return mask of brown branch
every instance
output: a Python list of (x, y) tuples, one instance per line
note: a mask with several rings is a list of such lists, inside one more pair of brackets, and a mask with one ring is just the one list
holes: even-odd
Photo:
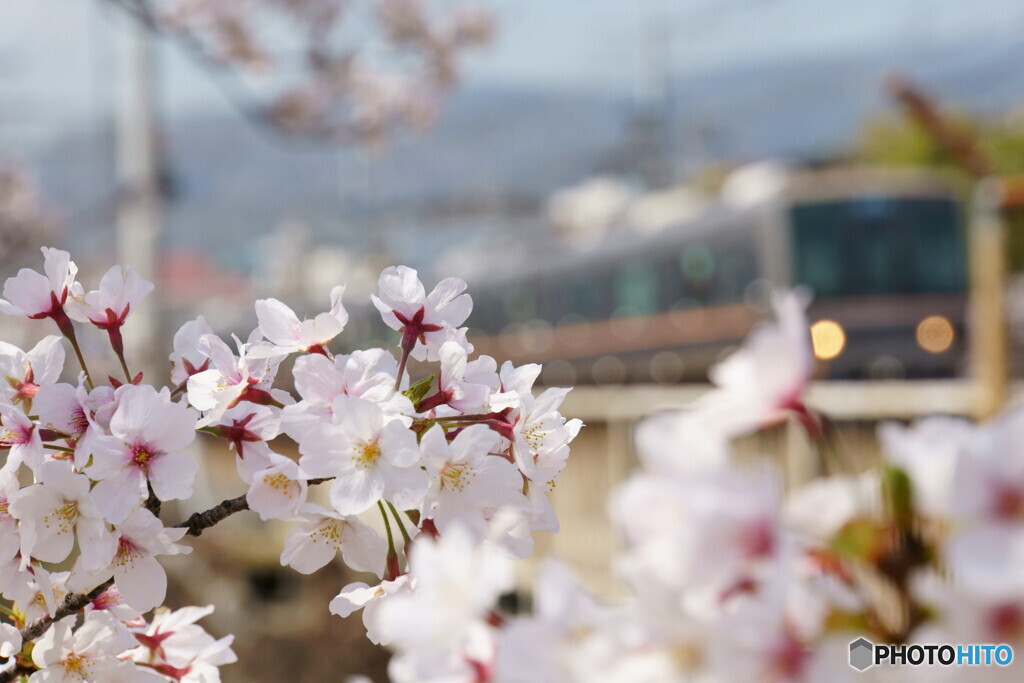
[(235, 513), (249, 509), (245, 494), (235, 498), (224, 500), (218, 505), (210, 509), (192, 514), (187, 520), (176, 525), (175, 528), (187, 528), (187, 534), (196, 537), (200, 536), (204, 530), (213, 526)]
[[(192, 514), (187, 520), (176, 525), (175, 528), (187, 528), (186, 534), (195, 537), (200, 536), (204, 530), (217, 524), (233, 514), (250, 509), (244, 494), (235, 498), (224, 500), (218, 505), (210, 509)], [(308, 485), (315, 485), (329, 481), (330, 478), (309, 479)]]
[(908, 79), (894, 75), (887, 79), (886, 86), (891, 96), (899, 102), (910, 118), (923, 128), (933, 141), (949, 154), (956, 163), (975, 178), (983, 178), (993, 174), (994, 164), (979, 147), (976, 137), (956, 127), (940, 114), (934, 101)]
[(5, 683), (12, 681), (22, 676), (29, 676), (38, 670), (34, 667), (18, 664), (13, 670), (0, 674), (0, 682)]
[[(114, 583), (112, 577), (88, 593), (71, 593), (65, 596), (53, 616), (44, 615), (19, 630), (24, 643), (44, 635), (54, 621), (58, 621), (82, 610)], [(22, 675), (30, 673), (35, 670), (26, 670), (22, 667), (18, 667), (12, 670), (0, 674), (0, 683), (7, 683)]]

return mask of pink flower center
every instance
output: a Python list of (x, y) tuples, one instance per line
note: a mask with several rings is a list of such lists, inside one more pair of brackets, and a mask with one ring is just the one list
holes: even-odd
[(997, 481), (992, 483), (992, 512), (998, 519), (1011, 520), (1024, 517), (1024, 493), (1019, 487), (1001, 481)]
[(15, 445), (22, 445), (28, 443), (33, 429), (35, 425), (30, 425), (27, 429), (22, 425), (16, 424), (12, 426), (0, 429), (0, 449), (6, 448), (10, 448)]
[(150, 465), (152, 461), (159, 453), (150, 449), (146, 444), (136, 444), (131, 451), (131, 461), (132, 465), (144, 473), (148, 475)]
[(134, 561), (143, 557), (143, 554), (136, 544), (128, 537), (123, 536), (119, 539), (118, 548), (115, 557), (115, 564), (119, 566), (132, 565)]
[(775, 550), (776, 539), (774, 526), (770, 520), (760, 519), (750, 524), (742, 531), (741, 546), (746, 556), (751, 559), (765, 558), (771, 556)]
[(119, 599), (120, 594), (113, 589), (108, 589), (95, 599), (91, 604), (95, 610), (109, 610), (121, 603)]
[(771, 671), (784, 680), (797, 680), (803, 677), (809, 652), (798, 641), (787, 635), (769, 654)]
[(73, 430), (73, 434), (70, 436), (79, 436), (85, 433), (88, 429), (89, 423), (84, 410), (82, 407), (77, 407), (71, 412), (70, 424)]
[(1024, 630), (1024, 610), (1018, 603), (1004, 603), (993, 608), (987, 616), (989, 631), (996, 640), (1005, 642), (1018, 638)]

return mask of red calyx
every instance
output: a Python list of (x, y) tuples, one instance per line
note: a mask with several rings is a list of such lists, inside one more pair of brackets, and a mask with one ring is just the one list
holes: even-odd
[(425, 309), (421, 306), (415, 314), (410, 318), (397, 311), (392, 310), (397, 319), (403, 324), (400, 330), (403, 334), (401, 345), (403, 352), (407, 353), (411, 352), (414, 347), (417, 340), (421, 343), (426, 344), (425, 335), (428, 332), (434, 332), (443, 330), (443, 327), (435, 324), (426, 324), (422, 321), (425, 315)]

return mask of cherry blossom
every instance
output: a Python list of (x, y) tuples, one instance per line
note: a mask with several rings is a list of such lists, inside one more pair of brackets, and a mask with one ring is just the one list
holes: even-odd
[(268, 467), (270, 463), (270, 447), (267, 442), (279, 435), (281, 424), (280, 414), (269, 407), (245, 402), (225, 411), (218, 419), (205, 428), (207, 432), (225, 439), (236, 454), (236, 463), (240, 477), (245, 483), (249, 483), (254, 472)]
[(90, 391), (81, 381), (77, 387), (62, 383), (43, 386), (39, 388), (34, 406), (39, 416), (40, 425), (64, 437), (67, 444), (74, 447), (73, 461), (77, 468), (82, 469), (87, 465), (93, 453), (94, 440), (107, 432), (98, 422), (102, 420), (108, 427), (110, 414), (116, 409), (116, 392), (111, 386), (99, 386)]
[(348, 314), (341, 302), (345, 287), (339, 285), (332, 289), (330, 298), (331, 306), (329, 311), (318, 315), (314, 318), (300, 321), (294, 312), (283, 303), (275, 299), (264, 299), (256, 301), (255, 305), (260, 333), (274, 346), (269, 350), (275, 354), (286, 354), (298, 351), (321, 351), (343, 330), (348, 320)]
[(106, 612), (94, 612), (87, 615), (81, 627), (74, 628), (75, 616), (67, 617), (55, 623), (52, 628), (37, 641), (32, 653), (32, 661), (40, 669), (29, 678), (34, 682), (75, 683), (79, 681), (130, 681), (134, 671), (134, 665), (117, 657), (130, 645), (130, 636), (126, 628)]
[(384, 568), (385, 555), (387, 548), (383, 540), (372, 528), (354, 517), (347, 517), (329, 509), (310, 503), (302, 508), (301, 517), (304, 521), (289, 531), (281, 557), (282, 565), (291, 566), (301, 573), (309, 574), (323, 567), (340, 552), (346, 565), (358, 571), (368, 571), (380, 575)]
[(211, 358), (199, 351), (199, 343), (201, 338), (206, 335), (213, 334), (213, 329), (202, 315), (182, 325), (175, 334), (173, 338), (173, 351), (169, 358), (171, 363), (171, 380), (177, 386), (185, 384), (190, 376), (209, 369)]
[(262, 520), (295, 518), (306, 501), (308, 492), (307, 477), (298, 464), (291, 459), (270, 451), (267, 455), (267, 466), (254, 472), (250, 479), (246, 500), (250, 509), (258, 513)]
[(414, 543), (410, 552), (409, 576), (414, 590), (390, 595), (379, 607), (379, 622), (381, 631), (395, 647), (403, 651), (445, 650), (453, 646), (461, 648), (474, 629), (484, 622), (498, 596), (511, 589), (513, 582), (511, 561), (492, 544), (486, 542), (478, 544), (467, 530), (454, 525), (439, 540), (421, 536)]
[(300, 443), (300, 465), (310, 477), (333, 477), (330, 494), (332, 506), (341, 514), (357, 514), (366, 510), (383, 497), (403, 509), (418, 508), (427, 488), (427, 478), (418, 466), (420, 455), (415, 436), (400, 417), (386, 415), (380, 406), (368, 400), (341, 395), (335, 398), (332, 408), (333, 421), (318, 432), (311, 432)]
[(410, 354), (418, 360), (437, 360), (440, 345), (445, 341), (446, 330), (459, 327), (468, 317), (472, 309), (472, 301), (468, 294), (464, 294), (466, 283), (458, 278), (445, 278), (427, 295), (416, 270), (403, 266), (387, 268), (380, 276), (377, 295), (370, 297), (380, 313), (386, 325), (403, 334), (401, 345), (404, 354)]
[(87, 605), (84, 611), (86, 613), (97, 610), (108, 611), (120, 621), (134, 627), (145, 622), (141, 613), (125, 603), (123, 596), (116, 585), (112, 585)]
[(21, 651), (23, 640), (19, 630), (10, 624), (0, 623), (0, 657), (11, 657)]
[(184, 683), (201, 683), (220, 680), (217, 667), (235, 662), (237, 658), (231, 647), (233, 636), (216, 639), (195, 623), (215, 610), (210, 604), (205, 607), (187, 607), (172, 611), (165, 608), (156, 609), (152, 620), (144, 629), (134, 630), (131, 635), (139, 642), (139, 647), (129, 651), (129, 655), (137, 664)]
[(68, 252), (42, 246), (44, 261), (44, 274), (25, 268), (21, 269), (15, 277), (9, 279), (5, 282), (3, 291), (4, 299), (0, 299), (0, 311), (9, 315), (23, 316), (35, 319), (49, 317), (54, 318), (58, 325), (71, 325), (63, 309), (75, 280), (77, 269)]
[(267, 358), (267, 354), (248, 355), (252, 348), (262, 348), (256, 340), (261, 334), (256, 329), (246, 344), (234, 338), (239, 355), (235, 355), (228, 346), (217, 336), (210, 334), (203, 335), (198, 342), (198, 350), (212, 363), (209, 369), (191, 374), (187, 379), (188, 400), (191, 405), (205, 414), (201, 424), (209, 424), (218, 419), (226, 411), (243, 401), (261, 404), (274, 404), (281, 395), (273, 393), (270, 389), (283, 356)]
[(165, 572), (155, 556), (190, 553), (192, 548), (175, 543), (185, 534), (185, 529), (165, 528), (156, 516), (144, 508), (136, 508), (125, 521), (115, 527), (117, 545), (113, 558), (113, 566), (101, 575), (100, 583), (112, 574), (126, 604), (141, 612), (145, 612), (162, 603), (166, 593), (167, 580)]
[(347, 585), (341, 591), (329, 604), (330, 613), (346, 618), (356, 611), (362, 610), (362, 617), (368, 639), (374, 644), (385, 645), (389, 643), (388, 635), (381, 631), (378, 618), (378, 610), (388, 596), (410, 590), (408, 575), (402, 575), (393, 580), (385, 580), (375, 586), (369, 586), (362, 582), (355, 582)]
[(422, 411), (439, 405), (446, 405), (462, 413), (477, 413), (486, 412), (489, 396), (498, 389), (499, 381), (495, 360), (487, 355), (468, 362), (468, 352), (464, 346), (455, 341), (446, 341), (439, 349), (440, 370), (438, 376), (439, 391), (432, 399), (428, 399), (419, 407)]
[(65, 353), (61, 337), (50, 335), (39, 341), (32, 350), (25, 352), (10, 344), (0, 341), (0, 375), (6, 382), (4, 389), (6, 397), (15, 404), (30, 404), (41, 388), (56, 383), (64, 367)]
[(334, 399), (342, 395), (365, 399), (378, 404), (388, 413), (412, 415), (413, 411), (412, 403), (395, 388), (398, 371), (398, 363), (391, 354), (382, 349), (356, 350), (350, 355), (337, 355), (333, 361), (320, 354), (311, 354), (297, 358), (293, 370), (296, 391), (302, 399), (282, 410), (283, 429), (299, 443), (308, 431), (320, 429), (320, 423), (332, 421)]
[(464, 429), (449, 443), (441, 427), (435, 425), (422, 438), (423, 461), (430, 479), (430, 487), (423, 505), (425, 515), (433, 519), (435, 526), (443, 535), (452, 524), (461, 524), (478, 540), (485, 538), (487, 512), (510, 506), (523, 506), (526, 502), (522, 493), (522, 479), (515, 467), (503, 457), (491, 454), (497, 446), (500, 436), (485, 425), (473, 425)]
[[(123, 382), (93, 383), (71, 318), (106, 331), (128, 378), (119, 330), (153, 287), (131, 268), (118, 266), (106, 272), (97, 290), (86, 293), (67, 254), (45, 249), (47, 275), (24, 273), (8, 281), (8, 313), (20, 302), (49, 300), (48, 307), (24, 315), (53, 318), (72, 345), (82, 371), (75, 383), (60, 383), (65, 354), (60, 336), (47, 337), (29, 352), (1, 344), (0, 444), (9, 450), (0, 473), (0, 594), (13, 605), (0, 627), (0, 680), (13, 680), (17, 669), (36, 681), (61, 680), (218, 682), (220, 666), (236, 661), (230, 636), (215, 639), (195, 623), (213, 608), (162, 608), (168, 581), (159, 557), (191, 552), (181, 541), (246, 508), (263, 518), (295, 523), (282, 545), (281, 564), (310, 574), (339, 557), (350, 569), (387, 577), (376, 586), (350, 582), (328, 605), (331, 612), (345, 617), (361, 608), (369, 639), (396, 649), (389, 671), (394, 681), (477, 680), (493, 669), (501, 619), (493, 609), (495, 598), (513, 585), (508, 556), (527, 557), (533, 550), (532, 530), (558, 527), (547, 497), (560, 475), (581, 422), (565, 419), (558, 411), (567, 389), (550, 389), (535, 397), (532, 388), (540, 366), (502, 367), (491, 357), (468, 360), (473, 348), (460, 326), (472, 307), (463, 282), (449, 277), (428, 295), (413, 270), (397, 267), (384, 271), (376, 303), (387, 323), (403, 332), (400, 360), (384, 349), (357, 350), (334, 357), (326, 347), (343, 329), (347, 320), (340, 286), (331, 291), (331, 310), (305, 321), (271, 298), (257, 303), (258, 328), (230, 348), (202, 317), (186, 323), (175, 334), (169, 388), (144, 384), (141, 374)], [(233, 450), (244, 494), (168, 527), (161, 518), (161, 502), (191, 498), (199, 466), (191, 450), (197, 430)], [(297, 398), (274, 386), (279, 365), (288, 354), (296, 354), (292, 372)], [(435, 371), (414, 383), (404, 369), (410, 355), (439, 363)], [(354, 515), (380, 513), (387, 539)], [(421, 632), (409, 627), (410, 615), (421, 613), (437, 628)], [(278, 441), (290, 438), (298, 448), (298, 461), (278, 452)], [(331, 507), (313, 504), (312, 488), (324, 483)]]
[(0, 445), (0, 449), (9, 449), (5, 464), (0, 469), (0, 473), (15, 473), (23, 462), (36, 473), (44, 460), (44, 454), (42, 442), (37, 425), (19, 408), (4, 400), (0, 400)]
[(686, 589), (694, 599), (719, 605), (739, 588), (745, 588), (762, 580), (763, 571), (786, 550), (786, 539), (780, 524), (781, 487), (772, 472), (725, 468), (694, 474), (685, 479), (672, 481), (661, 477), (644, 475), (634, 478), (621, 488), (614, 500), (615, 515), (631, 545), (631, 551), (623, 558), (622, 571), (640, 581), (653, 579), (679, 590)]
[(68, 462), (50, 461), (42, 465), (39, 472), (40, 483), (23, 488), (10, 498), (9, 507), (10, 514), (18, 519), (23, 558), (32, 557), (45, 562), (61, 562), (69, 556), (76, 540), (81, 551), (80, 562), (84, 571), (99, 571), (115, 551), (116, 539), (109, 531), (91, 492), (89, 479), (84, 475), (75, 473)]
[(809, 329), (804, 311), (807, 304), (807, 297), (801, 292), (775, 292), (772, 301), (777, 321), (756, 328), (745, 341), (743, 347), (712, 368), (708, 376), (717, 388), (696, 407), (705, 413), (710, 428), (729, 435), (739, 435), (784, 419), (794, 413), (803, 420), (813, 422), (803, 402), (803, 394), (812, 376), (813, 362)]
[(99, 289), (87, 292), (79, 285), (73, 288), (67, 307), (68, 313), (75, 321), (91, 323), (101, 329), (113, 330), (122, 326), (131, 310), (136, 307), (155, 288), (152, 283), (144, 280), (131, 266), (114, 266), (105, 273), (100, 282)]
[(533, 616), (516, 619), (502, 629), (496, 655), (495, 667), (502, 682), (543, 680), (554, 675), (565, 681), (587, 680), (570, 673), (580, 665), (573, 662), (582, 659), (585, 653), (586, 643), (582, 642), (598, 634), (603, 627), (610, 626), (615, 615), (611, 609), (602, 605), (582, 588), (570, 569), (551, 559), (542, 565), (537, 577)]
[(933, 416), (917, 421), (912, 425), (904, 426), (893, 423), (883, 423), (878, 430), (879, 438), (889, 461), (903, 469), (912, 480), (915, 490), (914, 501), (919, 510), (927, 515), (938, 518), (947, 518), (953, 513), (951, 506), (955, 475), (963, 452), (980, 436), (979, 428), (963, 419), (943, 416)]
[(110, 420), (110, 435), (96, 438), (93, 450), (93, 462), (87, 469), (90, 476), (99, 481), (94, 490), (96, 500), (106, 518), (115, 524), (125, 520), (147, 495), (147, 482), (161, 500), (184, 499), (190, 497), (198, 466), (193, 456), (184, 451), (195, 439), (196, 414), (186, 406), (172, 402), (169, 391), (165, 388), (160, 392), (147, 385), (140, 386), (126, 385), (119, 390), (121, 394), (117, 409)]
[(549, 388), (535, 398), (532, 393), (515, 391), (510, 393), (517, 398), (518, 406), (505, 418), (512, 428), (505, 432), (512, 442), (512, 451), (516, 464), (524, 475), (537, 485), (530, 489), (535, 497), (534, 504), (543, 510), (548, 509), (545, 494), (554, 488), (566, 464), (569, 453), (569, 444), (576, 436), (584, 424), (577, 419), (567, 421), (560, 413), (559, 409), (570, 389)]
[[(495, 26), (489, 12), (475, 5), (448, 7), (436, 13), (421, 0), (389, 0), (373, 6), (368, 14), (352, 13), (350, 6), (338, 0), (249, 0), (242, 2), (205, 2), (197, 0), (169, 0), (153, 18), (158, 27), (180, 38), (179, 42), (209, 60), (263, 76), (271, 75), (278, 88), (270, 101), (259, 103), (254, 113), (264, 123), (279, 127), (283, 133), (324, 140), (352, 140), (369, 145), (382, 145), (391, 133), (403, 127), (420, 128), (433, 120), (441, 103), (457, 80), (461, 55), (490, 41)], [(331, 37), (352, 33), (351, 24), (368, 37), (363, 46), (344, 41), (338, 46)], [(265, 29), (272, 27), (289, 47), (284, 51), (280, 40), (269, 40)], [(281, 63), (296, 62), (301, 68), (282, 68)], [(381, 49), (391, 58), (381, 58)]]
[(18, 522), (10, 510), (10, 500), (20, 489), (20, 483), (16, 475), (12, 472), (0, 472), (0, 563), (8, 561), (18, 553), (20, 546), (20, 537), (18, 533)]

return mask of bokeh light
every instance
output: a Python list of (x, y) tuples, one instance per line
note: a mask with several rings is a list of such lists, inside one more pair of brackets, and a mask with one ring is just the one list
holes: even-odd
[(932, 315), (921, 320), (916, 329), (916, 339), (919, 346), (927, 352), (935, 354), (947, 351), (952, 345), (955, 338), (955, 332), (952, 324), (949, 319), (938, 315)]
[(825, 319), (815, 322), (810, 328), (814, 354), (820, 360), (830, 360), (839, 356), (845, 347), (846, 343), (846, 335), (841, 325), (832, 320)]

